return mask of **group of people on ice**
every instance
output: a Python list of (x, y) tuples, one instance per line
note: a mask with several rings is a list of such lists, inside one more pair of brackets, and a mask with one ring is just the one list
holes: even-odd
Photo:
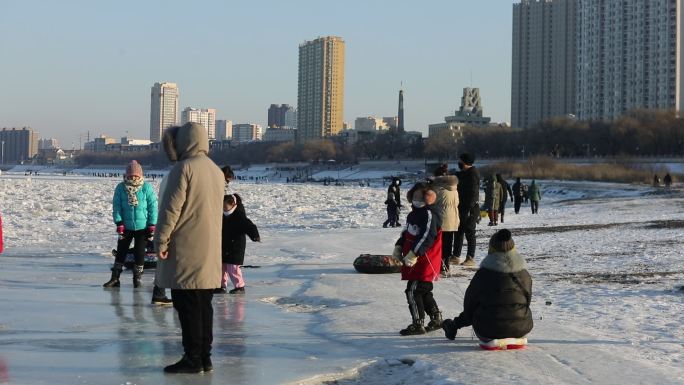
[(428, 181), (415, 184), (407, 193), (406, 197), (411, 206), (404, 229), (395, 245), (393, 256), (402, 262), (402, 279), (407, 281), (405, 292), (412, 321), (408, 326), (400, 331), (401, 335), (418, 335), (442, 329), (448, 339), (454, 339), (459, 328), (472, 326), (484, 349), (515, 348), (526, 344), (525, 336), (531, 331), (533, 324), (530, 307), (532, 282), (524, 258), (517, 253), (511, 232), (506, 229), (499, 230), (490, 239), (488, 253), (470, 283), (463, 301), (463, 311), (453, 319), (443, 320), (441, 312), (433, 296), (433, 282), (437, 280), (441, 272), (447, 272), (452, 258), (459, 262), (464, 235), (468, 242), (468, 251), (463, 266), (474, 266), (475, 244), (475, 228), (480, 216), (479, 201), (479, 174), (473, 165), (475, 157), (466, 153), (459, 157), (459, 172), (450, 176), (446, 165), (440, 166)]
[[(110, 278), (103, 286), (107, 288), (120, 287), (120, 277), (130, 244), (134, 242), (133, 286), (138, 289), (142, 284), (145, 249), (148, 240), (153, 239), (158, 259), (155, 274), (152, 302), (156, 304), (172, 304), (178, 314), (182, 331), (183, 357), (177, 362), (164, 368), (167, 373), (198, 373), (214, 370), (210, 359), (213, 336), (213, 317), (212, 296), (219, 293), (243, 294), (245, 285), (240, 267), (244, 262), (246, 236), (257, 242), (261, 240), (257, 228), (247, 217), (241, 197), (234, 193), (227, 193), (228, 185), (235, 176), (229, 166), (220, 170), (208, 156), (208, 137), (203, 125), (188, 123), (182, 126), (165, 129), (162, 141), (164, 149), (173, 167), (160, 183), (159, 200), (152, 186), (144, 179), (141, 165), (134, 161), (127, 165), (124, 181), (117, 185), (112, 202), (114, 223), (119, 236), (116, 255)], [(171, 299), (166, 298), (165, 288), (171, 288)], [(234, 287), (227, 292), (229, 278)], [(223, 259), (214, 258), (221, 254)]]

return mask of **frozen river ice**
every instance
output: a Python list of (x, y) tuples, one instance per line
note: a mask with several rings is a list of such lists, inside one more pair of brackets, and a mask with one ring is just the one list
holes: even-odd
[[(280, 384), (451, 385), (467, 383), (510, 384), (684, 384), (684, 292), (679, 289), (684, 283), (684, 193), (681, 189), (663, 190), (646, 186), (602, 183), (542, 181), (543, 197), (538, 215), (531, 215), (528, 205), (516, 216), (508, 206), (505, 226), (511, 230), (518, 249), (527, 259), (533, 279), (532, 310), (535, 324), (528, 349), (516, 352), (482, 352), (475, 345), (470, 327), (460, 331), (455, 341), (448, 341), (438, 331), (425, 336), (402, 337), (396, 332), (410, 322), (403, 292), (405, 285), (396, 274), (368, 275), (354, 273), (351, 263), (361, 253), (390, 253), (399, 231), (379, 227), (385, 218), (384, 187), (369, 187), (235, 183), (234, 189), (243, 195), (248, 215), (259, 226), (262, 243), (247, 243), (246, 263), (263, 267), (245, 270), (247, 293), (244, 297), (215, 297), (214, 373), (199, 375), (163, 375), (162, 368), (181, 357), (181, 336), (175, 310), (150, 305), (152, 274), (143, 275), (144, 289), (132, 290), (130, 273), (125, 273), (121, 290), (103, 290), (113, 258), (109, 255), (116, 239), (110, 216), (112, 191), (118, 180), (105, 178), (5, 175), (0, 176), (0, 206), (3, 218), (6, 251), (0, 257), (0, 384)], [(435, 282), (434, 295), (445, 316), (453, 317), (461, 310), (464, 291), (473, 272), (457, 268), (455, 276)], [(481, 261), (494, 228), (479, 225), (477, 261)]]
[(246, 296), (219, 295), (214, 297), (214, 372), (200, 376), (166, 375), (160, 370), (163, 366), (174, 362), (181, 356), (180, 331), (175, 310), (170, 307), (150, 306), (152, 273), (144, 276), (145, 288), (132, 289), (130, 272), (124, 273), (121, 289), (102, 289), (100, 281), (106, 280), (105, 259), (100, 255), (2, 255), (2, 270), (0, 274), (0, 307), (3, 311), (0, 327), (0, 383), (23, 384), (226, 384), (280, 384), (321, 373), (337, 371), (345, 360), (358, 354), (355, 349), (309, 333), (307, 329), (316, 316), (306, 312), (285, 312), (267, 302), (256, 300), (271, 292), (285, 297), (296, 288), (279, 279), (276, 266), (249, 270), (250, 284)]

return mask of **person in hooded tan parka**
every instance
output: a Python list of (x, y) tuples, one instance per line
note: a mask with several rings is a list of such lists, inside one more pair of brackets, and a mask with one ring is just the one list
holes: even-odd
[(455, 256), (454, 244), (456, 233), (459, 227), (460, 221), (458, 208), (459, 202), (459, 198), (457, 188), (458, 180), (455, 175), (448, 175), (448, 169), (446, 165), (441, 165), (434, 173), (432, 180), (432, 186), (437, 194), (437, 200), (434, 205), (436, 211), (439, 213), (442, 220), (442, 261), (441, 272), (447, 272), (450, 270), (449, 266), (452, 259), (455, 264), (461, 263)]
[(174, 307), (177, 311), (182, 329), (182, 338), (185, 355), (175, 364), (166, 367), (163, 371), (171, 373), (198, 373), (212, 370), (210, 356), (212, 339), (213, 315), (212, 298), (214, 289), (221, 286), (221, 240), (224, 176), (220, 169), (208, 156), (209, 147), (207, 131), (201, 124), (188, 123), (182, 126), (169, 129), (164, 134), (163, 143), (170, 160), (178, 159), (168, 175), (166, 188), (162, 195), (155, 237), (155, 245), (159, 258), (155, 280), (156, 285), (163, 288), (170, 288)]

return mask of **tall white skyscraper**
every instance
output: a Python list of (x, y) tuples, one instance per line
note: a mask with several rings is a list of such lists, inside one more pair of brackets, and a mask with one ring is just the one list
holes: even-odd
[(151, 103), (150, 126), (150, 141), (155, 142), (160, 142), (164, 129), (178, 124), (178, 114), (179, 90), (176, 84), (164, 82), (165, 83), (155, 83), (151, 90)]
[(181, 125), (189, 122), (193, 122), (201, 124), (207, 129), (208, 133), (209, 139), (216, 139), (216, 109), (211, 108), (203, 109), (190, 107), (186, 107), (182, 112)]

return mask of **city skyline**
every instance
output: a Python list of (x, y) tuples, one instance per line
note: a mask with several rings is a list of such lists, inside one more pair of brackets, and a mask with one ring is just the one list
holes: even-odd
[[(435, 1), (428, 6), (406, 1), (342, 2), (303, 0), (297, 7), (277, 1), (259, 1), (230, 5), (219, 1), (200, 1), (193, 8), (180, 1), (165, 1), (104, 3), (72, 0), (53, 2), (33, 0), (6, 0), (0, 6), (0, 45), (5, 60), (0, 78), (0, 127), (32, 127), (44, 137), (56, 137), (65, 149), (84, 141), (89, 130), (91, 138), (101, 135), (149, 138), (150, 88), (155, 82), (175, 82), (181, 91), (179, 109), (191, 106), (210, 106), (217, 109), (217, 118), (240, 123), (252, 122), (267, 127), (267, 110), (271, 103), (297, 105), (298, 46), (305, 41), (328, 35), (341, 36), (346, 44), (344, 120), (350, 122), (362, 115), (392, 116), (397, 112), (397, 92), (403, 80), (406, 129), (427, 133), (428, 124), (437, 121), (460, 104), (460, 92), (451, 92), (467, 86), (479, 87), (489, 115), (496, 121), (509, 121), (510, 104), (511, 1), (496, 0), (496, 4), (463, 0)], [(79, 115), (73, 114), (73, 106), (79, 106)], [(208, 61), (205, 52), (213, 52)]]

